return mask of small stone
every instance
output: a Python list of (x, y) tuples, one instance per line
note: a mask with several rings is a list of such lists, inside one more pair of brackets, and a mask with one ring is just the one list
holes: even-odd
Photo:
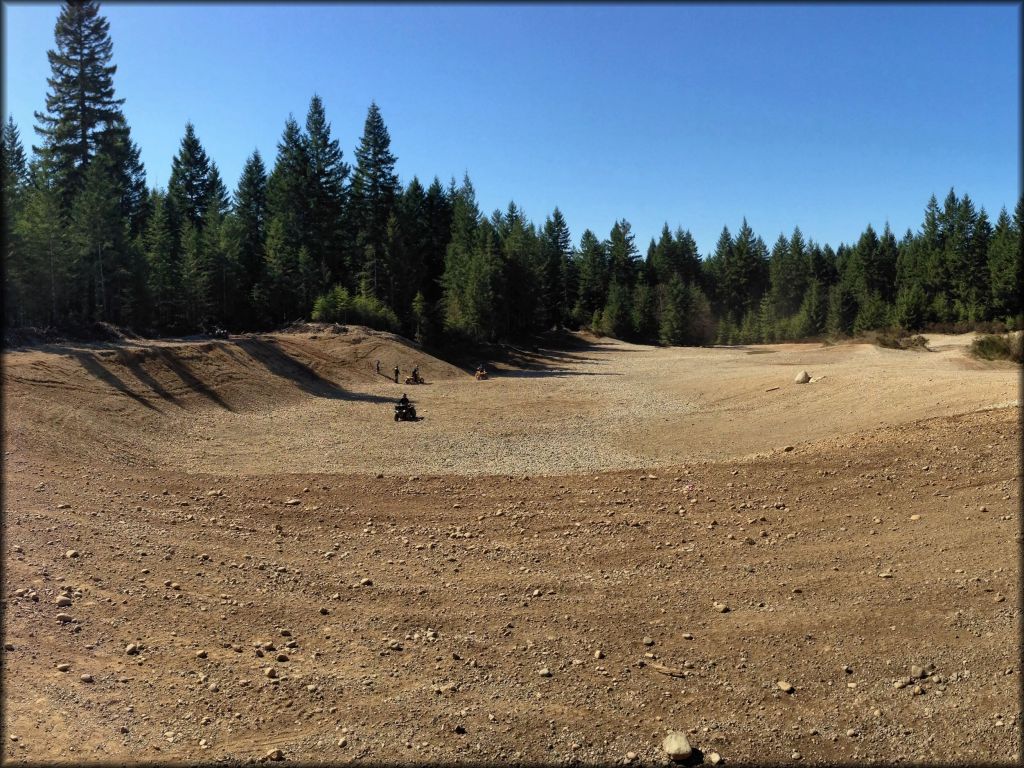
[(14, 651), (15, 649), (14, 643), (6, 642), (4, 644), (4, 650), (7, 651)]
[(373, 586), (373, 581), (369, 578), (364, 578), (360, 580), (360, 585), (370, 587), (368, 586)]
[(687, 632), (682, 635), (683, 639), (688, 640), (693, 640), (693, 636), (692, 634)]
[(284, 759), (284, 753), (279, 749), (272, 749), (266, 754), (265, 759), (271, 761), (280, 761)]
[(800, 384), (804, 384), (809, 382), (811, 378), (807, 371), (800, 371), (794, 379), (794, 383)]
[(71, 549), (66, 552), (65, 557), (68, 558), (77, 558), (81, 555), (77, 550)]
[(692, 753), (692, 748), (685, 734), (678, 731), (673, 731), (666, 736), (662, 743), (662, 748), (671, 760), (678, 762), (684, 761), (690, 757)]
[(301, 502), (299, 499), (291, 498), (285, 501), (284, 504), (289, 506), (293, 506), (301, 504)]
[(139, 653), (139, 649), (138, 645), (134, 644), (128, 644), (125, 649), (125, 653), (128, 655), (135, 655)]
[(264, 668), (264, 673), (266, 677), (273, 679), (278, 677), (277, 669), (270, 667)]
[(93, 676), (87, 673), (80, 676), (81, 681), (85, 683), (92, 683), (94, 680)]
[(56, 620), (61, 623), (68, 623), (74, 620), (71, 615), (64, 613), (58, 613), (56, 616)]
[(467, 733), (465, 727), (460, 724), (461, 725), (457, 725), (453, 728), (453, 732), (457, 734), (463, 734)]
[(67, 595), (62, 595), (56, 598), (55, 603), (58, 607), (66, 607), (71, 605), (72, 601)]
[(329, 614), (329, 609), (325, 607), (320, 607), (319, 612), (320, 614), (325, 616)]
[(711, 765), (716, 765), (721, 761), (721, 757), (719, 753), (715, 752), (710, 752), (707, 756), (708, 760)]
[(921, 515), (919, 514), (914, 514), (910, 516), (910, 520), (912, 521), (916, 521), (921, 519)]
[(787, 681), (781, 680), (777, 682), (778, 688), (785, 693), (789, 694), (793, 693), (795, 689), (793, 685)]
[(643, 645), (648, 646), (654, 646), (655, 642), (652, 637), (646, 636), (642, 639)]
[(283, 653), (280, 653), (275, 657), (277, 662), (288, 662), (289, 658), (287, 654)]
[(339, 739), (337, 743), (339, 747), (345, 747), (347, 744), (347, 738), (343, 736)]
[(910, 676), (913, 678), (923, 678), (925, 675), (924, 669), (917, 665), (912, 665), (910, 669)]
[(543, 677), (552, 677), (552, 672), (546, 667), (539, 670), (538, 674)]
[(207, 658), (208, 654), (209, 653), (205, 650), (196, 651), (195, 656), (198, 659), (203, 659)]
[(208, 687), (208, 691), (215, 692), (219, 691), (219, 685), (215, 682), (211, 683)]
[(603, 651), (599, 649), (594, 651), (594, 658), (597, 659), (601, 659), (605, 657), (605, 655)]
[(637, 758), (637, 754), (631, 751), (626, 753), (625, 758), (626, 762), (634, 762)]
[(66, 672), (70, 671), (71, 667), (70, 663), (60, 663), (56, 665), (56, 669), (61, 672)]
[(849, 737), (855, 737), (859, 734), (858, 733), (856, 729), (851, 728), (846, 731), (846, 736)]
[(713, 607), (717, 612), (721, 613), (725, 613), (730, 611), (729, 606), (723, 603), (713, 602)]

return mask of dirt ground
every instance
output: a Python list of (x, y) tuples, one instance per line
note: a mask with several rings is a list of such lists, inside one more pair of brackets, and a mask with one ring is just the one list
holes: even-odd
[[(3, 761), (13, 763), (166, 762), (444, 763), (667, 764), (661, 741), (671, 730), (687, 733), (697, 763), (1014, 763), (1020, 761), (1020, 367), (968, 358), (969, 336), (930, 336), (928, 351), (891, 350), (860, 344), (664, 349), (585, 338), (571, 350), (536, 350), (527, 366), (500, 365), (486, 383), (391, 336), (355, 328), (233, 337), (226, 341), (57, 344), (4, 352)], [(427, 385), (406, 387), (374, 372), (379, 359), (384, 374), (418, 365)], [(395, 424), (391, 404), (406, 391), (423, 420)], [(792, 382), (805, 369), (811, 383)]]

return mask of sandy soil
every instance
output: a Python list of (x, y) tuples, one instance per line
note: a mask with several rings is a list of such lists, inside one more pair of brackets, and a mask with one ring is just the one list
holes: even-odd
[[(1020, 760), (1019, 367), (967, 358), (968, 336), (930, 336), (930, 351), (887, 350), (859, 344), (668, 350), (594, 339), (571, 351), (541, 350), (531, 368), (504, 367), (485, 383), (384, 333), (327, 330), (201, 342), (52, 345), (4, 353), (4, 761), (235, 763), (270, 756), (302, 762), (398, 762), (667, 763), (660, 743), (668, 731), (684, 731), (697, 750), (691, 762), (1005, 762)], [(428, 385), (405, 387), (374, 373), (377, 358), (385, 371), (419, 365)], [(405, 390), (424, 420), (395, 424), (391, 404)], [(815, 378), (807, 385), (792, 383), (800, 369)]]

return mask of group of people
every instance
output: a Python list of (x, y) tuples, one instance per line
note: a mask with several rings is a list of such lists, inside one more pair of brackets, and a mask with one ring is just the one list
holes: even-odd
[[(419, 374), (419, 370), (418, 366), (415, 366), (412, 371), (412, 377), (414, 381), (418, 382), (422, 381)], [(393, 379), (396, 384), (399, 383), (400, 375), (400, 368), (396, 365), (393, 370)], [(377, 360), (375, 367), (376, 372), (379, 376), (381, 373), (381, 365), (380, 360)]]

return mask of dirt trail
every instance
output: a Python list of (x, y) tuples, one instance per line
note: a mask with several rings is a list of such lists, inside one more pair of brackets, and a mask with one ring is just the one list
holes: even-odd
[[(598, 340), (571, 352), (547, 351), (542, 367), (502, 370), (484, 383), (387, 335), (352, 329), (344, 333), (275, 334), (209, 342), (50, 346), (4, 354), (4, 760), (74, 764), (102, 761), (201, 763), (258, 759), (279, 748), (288, 762), (667, 763), (659, 745), (667, 731), (683, 729), (708, 762), (713, 751), (731, 763), (854, 762), (1006, 763), (1020, 760), (1019, 367), (966, 358), (967, 337), (931, 337), (932, 352), (883, 350), (864, 345), (781, 345), (727, 349), (660, 349)], [(373, 373), (379, 357), (385, 370), (418, 364), (429, 385), (405, 388)], [(415, 399), (424, 421), (395, 425), (390, 402), (405, 389)], [(791, 383), (802, 368), (816, 378), (810, 385)]]

